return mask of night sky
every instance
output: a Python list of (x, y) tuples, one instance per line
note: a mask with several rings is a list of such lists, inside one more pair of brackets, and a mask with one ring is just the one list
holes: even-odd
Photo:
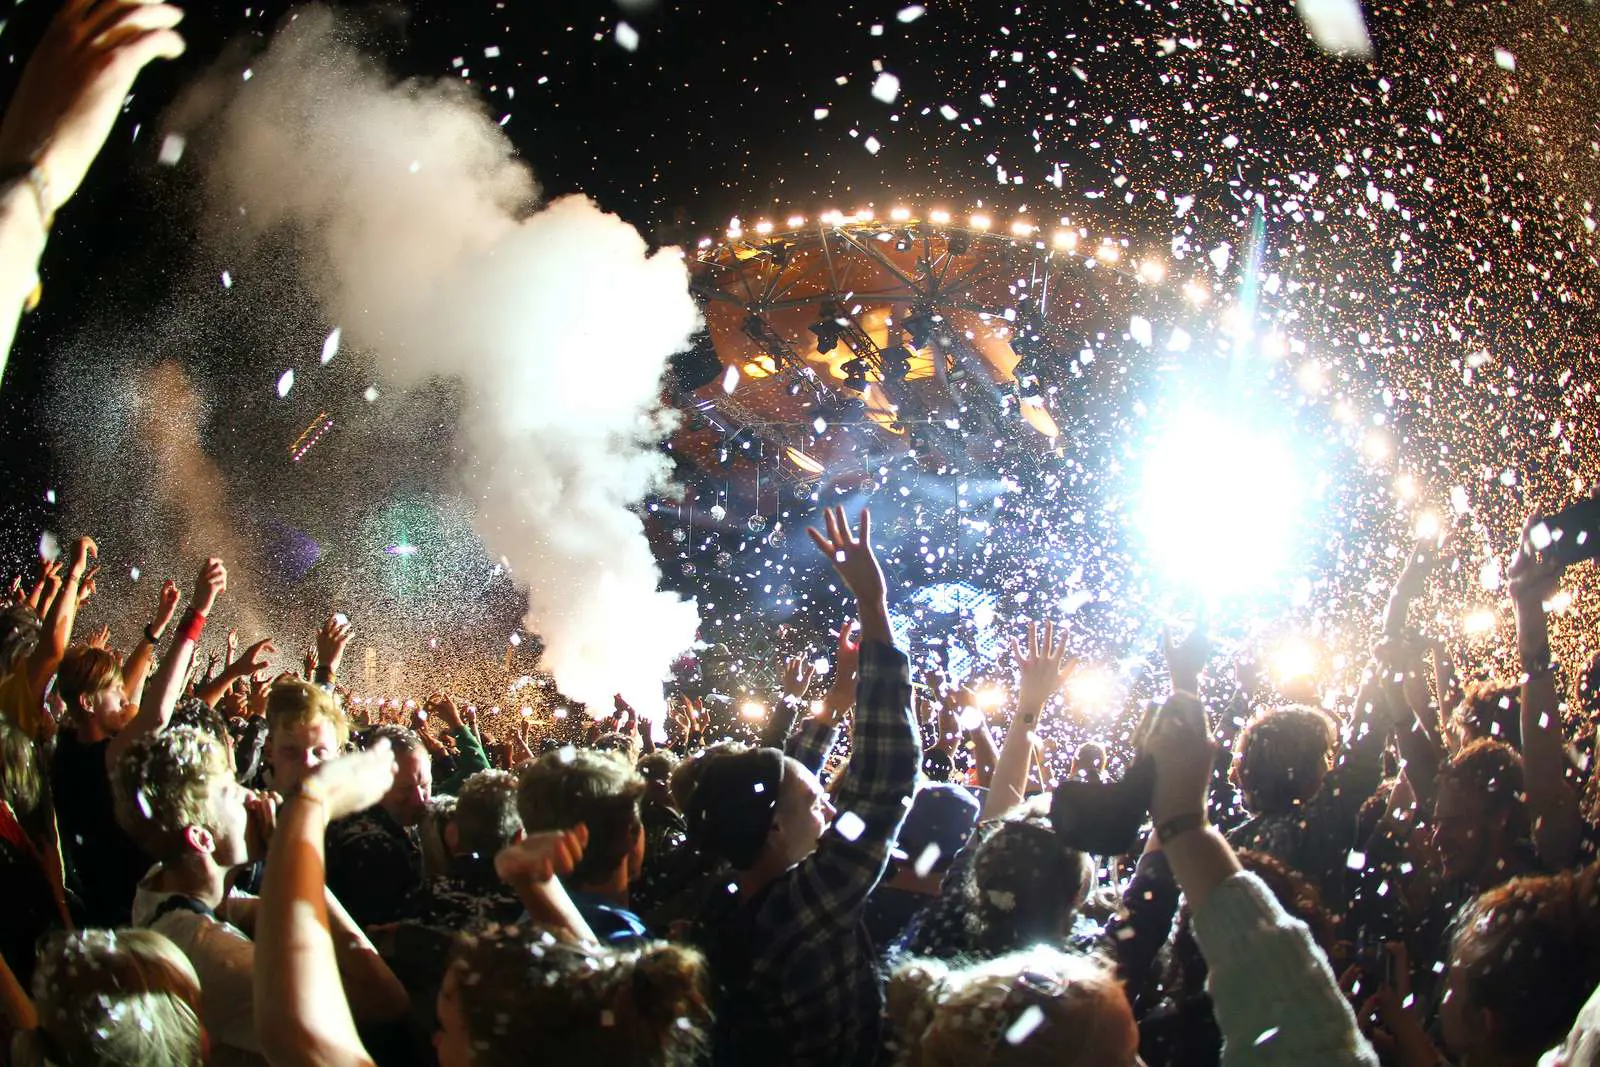
[[(1600, 130), (1595, 121), (1596, 32), (1592, 9), (1579, 3), (1384, 4), (1366, 12), (1377, 55), (1371, 64), (1321, 55), (1288, 5), (1205, 3), (978, 4), (668, 3), (637, 10), (599, 3), (449, 2), (372, 11), (370, 45), (400, 75), (471, 79), (550, 195), (582, 191), (662, 245), (720, 236), (736, 215), (743, 221), (901, 204), (1051, 221), (1061, 218), (1215, 285), (1219, 300), (1197, 318), (1220, 332), (1227, 308), (1259, 290), (1261, 327), (1289, 340), (1259, 388), (1338, 472), (1317, 492), (1327, 508), (1309, 582), (1318, 604), (1275, 605), (1329, 641), (1374, 610), (1419, 510), (1431, 508), (1461, 532), (1435, 607), (1439, 628), (1464, 641), (1462, 607), (1495, 602), (1490, 566), (1531, 504), (1555, 505), (1592, 480), (1598, 452), (1592, 391)], [(149, 73), (81, 196), (64, 214), (45, 261), (46, 305), (25, 327), (3, 384), (3, 558), (22, 561), (57, 517), (44, 494), (63, 480), (60, 411), (116, 403), (93, 373), (53, 371), (84, 325), (149, 315), (196, 266), (183, 176), (159, 171), (151, 138), (133, 139), (134, 123), (155, 121), (180, 88), (232, 47), (257, 47), (288, 6), (192, 8), (184, 61)], [(905, 583), (968, 579), (1008, 597), (1035, 583), (1055, 602), (1084, 579), (1078, 534), (1056, 509), (1068, 496), (1108, 547), (1125, 503), (1106, 480), (1125, 466), (1160, 377), (1121, 321), (1100, 348), (1129, 369), (1071, 436), (1079, 459), (987, 517), (1001, 527), (1052, 531), (1024, 545), (1049, 563), (893, 560)], [(259, 365), (221, 340), (198, 367), (219, 396), (212, 450), (227, 457), (248, 446), (218, 442), (269, 396), (279, 361)], [(714, 599), (740, 595), (738, 576), (782, 565), (801, 539), (776, 548), (740, 534), (737, 519), (703, 543), (699, 573), (665, 560), (670, 580), (692, 589), (718, 551), (737, 557)], [(1100, 601), (1146, 596), (1151, 577), (1120, 544), (1092, 567)], [(49, 5), (29, 0), (3, 31), (6, 48), (24, 53)], [(1104, 616), (1106, 649), (1148, 633), (1148, 626)], [(1593, 619), (1593, 595), (1580, 584), (1573, 619)], [(892, 103), (872, 94), (882, 72), (899, 79)], [(1252, 224), (1263, 232), (1259, 261), (1248, 261)], [(1083, 411), (1057, 390), (1058, 416)], [(1179, 361), (1211, 387), (1204, 365)]]

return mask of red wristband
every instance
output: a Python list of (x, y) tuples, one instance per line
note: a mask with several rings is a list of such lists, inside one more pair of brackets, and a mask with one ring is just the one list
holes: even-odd
[(206, 615), (191, 609), (186, 615), (179, 628), (178, 634), (180, 641), (185, 641), (197, 644), (206, 624)]

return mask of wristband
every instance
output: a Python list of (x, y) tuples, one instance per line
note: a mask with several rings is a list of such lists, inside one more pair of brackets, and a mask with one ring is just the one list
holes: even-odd
[(161, 640), (162, 634), (155, 631), (153, 624), (147, 624), (144, 630), (144, 636), (146, 641), (153, 646), (158, 646)]
[(206, 615), (191, 608), (180, 625), (178, 636), (181, 641), (186, 641), (197, 644), (206, 624)]
[(325, 665), (320, 664), (313, 670), (313, 680), (315, 684), (321, 685), (332, 686), (337, 673), (331, 668)]
[(298, 799), (308, 801), (317, 805), (321, 809), (325, 822), (328, 818), (328, 806), (326, 792), (319, 784), (308, 778), (302, 780), (296, 790), (287, 797), (285, 803)]
[(1205, 812), (1191, 812), (1168, 819), (1157, 825), (1156, 834), (1159, 842), (1164, 845), (1180, 835), (1199, 829), (1203, 829), (1207, 824)]
[(1195, 703), (1199, 704), (1203, 703), (1198, 693), (1192, 690), (1175, 687), (1172, 692), (1173, 697), (1186, 699)]

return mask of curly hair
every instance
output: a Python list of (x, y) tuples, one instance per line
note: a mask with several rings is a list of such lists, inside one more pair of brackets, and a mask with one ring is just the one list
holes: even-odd
[(980, 843), (965, 886), (968, 931), (974, 946), (987, 957), (1036, 944), (1061, 942), (1088, 893), (1093, 877), (1093, 862), (1086, 854), (1063, 846), (1048, 817), (1027, 805), (1001, 820)]
[(42, 623), (36, 611), (24, 603), (12, 603), (0, 608), (0, 677), (8, 674), (31, 656), (37, 648), (42, 635)]
[(1331, 765), (1338, 742), (1338, 726), (1327, 712), (1301, 704), (1265, 709), (1250, 720), (1238, 736), (1230, 776), (1251, 811), (1260, 814), (1281, 814), (1316, 796)]
[(461, 988), (460, 1001), (472, 1042), (474, 1067), (519, 1067), (529, 1061), (530, 1050), (551, 1066), (605, 1064), (621, 1067), (691, 1067), (707, 1052), (711, 1015), (708, 1003), (709, 976), (704, 958), (692, 949), (655, 941), (626, 951), (582, 944), (533, 926), (493, 927), (459, 939), (449, 966)]
[(93, 1065), (97, 1067), (202, 1067), (206, 1041), (200, 1016), (200, 981), (189, 959), (169, 939), (151, 930), (129, 929), (117, 931), (91, 930), (56, 935), (41, 948), (32, 990), (39, 1014), (39, 1028), (17, 1036), (12, 1061), (22, 1067)]
[(213, 783), (220, 778), (232, 779), (232, 769), (223, 743), (206, 731), (189, 726), (177, 726), (134, 741), (120, 758), (111, 777), (116, 818), (125, 831), (153, 858), (165, 860), (181, 850), (182, 835), (187, 827), (210, 826), (214, 820), (212, 801)]
[(1501, 1054), (1533, 1057), (1560, 1043), (1600, 979), (1600, 867), (1592, 865), (1581, 871), (1517, 878), (1479, 895), (1464, 911), (1451, 943), (1452, 978), (1459, 979), (1470, 1007), (1493, 1011), (1498, 1024), (1491, 1032), (1491, 1040)]
[(1451, 715), (1450, 724), (1463, 746), (1480, 739), (1491, 739), (1507, 743), (1516, 748), (1521, 748), (1520, 687), (1510, 682), (1489, 680), (1471, 682), (1466, 686), (1462, 697)]
[(1525, 839), (1531, 831), (1525, 806), (1523, 765), (1520, 754), (1508, 744), (1497, 740), (1481, 739), (1472, 742), (1458, 752), (1439, 770), (1436, 789), (1448, 784), (1458, 785), (1474, 794), (1487, 798), (1489, 814), (1507, 814), (1507, 832), (1516, 840)]
[(886, 1003), (897, 1067), (963, 1067), (980, 1064), (990, 1067), (1094, 1067), (1107, 1061), (1105, 1043), (1113, 1013), (1126, 1017), (1125, 1025), (1131, 1028), (1132, 1018), (1125, 994), (1111, 964), (1100, 957), (1066, 952), (1046, 946), (1038, 946), (963, 969), (932, 960), (909, 961), (895, 970), (888, 985)]

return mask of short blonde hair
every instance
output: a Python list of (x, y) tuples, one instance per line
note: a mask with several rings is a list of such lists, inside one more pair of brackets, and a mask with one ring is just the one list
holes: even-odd
[(118, 931), (92, 930), (57, 935), (42, 947), (32, 989), (39, 1015), (39, 1029), (17, 1035), (12, 1060), (22, 1067), (169, 1067), (201, 1067), (206, 1049), (199, 980), (191, 962), (170, 940), (151, 930), (127, 929)]
[(896, 1067), (962, 1067), (973, 1063), (997, 1067), (1096, 1067), (1104, 1045), (1094, 1040), (1118, 1001), (1131, 1021), (1125, 994), (1110, 963), (1098, 956), (1065, 952), (1043, 945), (959, 970), (937, 960), (910, 961), (895, 970), (887, 990), (887, 1014), (893, 1030)]
[(295, 679), (287, 679), (275, 683), (269, 691), (265, 711), (270, 736), (282, 730), (323, 721), (331, 722), (335, 728), (338, 746), (342, 749), (348, 744), (350, 731), (348, 719), (329, 693), (320, 687)]
[(89, 696), (114, 688), (122, 688), (124, 681), (119, 660), (114, 654), (104, 649), (85, 646), (73, 646), (65, 653), (57, 674), (57, 691), (75, 722), (80, 718), (79, 698)]
[(209, 733), (194, 727), (178, 726), (137, 740), (124, 752), (112, 776), (115, 813), (119, 823), (146, 852), (160, 861), (181, 853), (184, 829), (192, 826), (211, 827), (215, 821), (212, 800), (214, 782), (232, 775), (225, 746)]

